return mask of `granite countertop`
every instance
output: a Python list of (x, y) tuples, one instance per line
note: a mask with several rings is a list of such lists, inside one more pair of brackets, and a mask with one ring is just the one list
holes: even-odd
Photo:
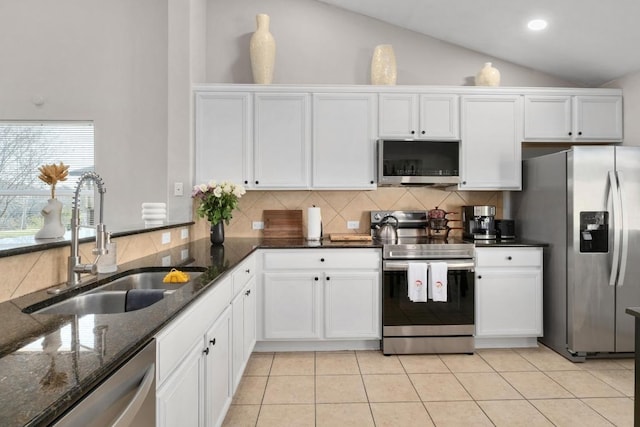
[[(181, 254), (187, 249), (189, 256), (177, 268), (204, 271), (202, 275), (151, 306), (140, 310), (119, 314), (73, 316), (65, 315), (26, 314), (21, 310), (54, 298), (62, 300), (69, 294), (53, 296), (42, 290), (0, 304), (0, 321), (3, 326), (3, 333), (0, 337), (0, 426), (32, 426), (47, 425), (144, 346), (169, 322), (188, 305), (202, 295), (203, 291), (213, 286), (239, 263), (256, 249), (383, 248), (380, 243), (368, 241), (357, 242), (309, 241), (301, 239), (226, 238), (224, 246), (212, 246), (207, 238), (171, 250)], [(76, 294), (127, 273), (147, 269), (169, 268), (161, 267), (166, 251), (121, 265), (116, 273), (98, 275), (97, 281), (70, 292)], [(547, 246), (540, 243), (522, 240), (475, 242), (477, 247), (504, 246), (508, 247)]]
[[(151, 306), (140, 310), (119, 314), (73, 316), (65, 315), (26, 314), (21, 310), (52, 298), (64, 299), (68, 294), (55, 297), (42, 290), (0, 304), (0, 321), (4, 327), (0, 340), (0, 426), (47, 425), (150, 341), (158, 331), (188, 305), (202, 295), (204, 290), (213, 286), (248, 255), (258, 248), (382, 248), (379, 244), (372, 242), (310, 242), (303, 239), (284, 239), (270, 240), (247, 238), (227, 238), (221, 247), (212, 246), (207, 238), (171, 250), (181, 254), (187, 248), (190, 256), (177, 267), (184, 270), (194, 269), (205, 270), (202, 275)], [(161, 267), (165, 251), (154, 255), (121, 265), (116, 273), (98, 275), (97, 282), (71, 292), (76, 294), (110, 279), (137, 270)]]
[(640, 307), (629, 307), (624, 311), (628, 314), (633, 316), (637, 318), (640, 318)]

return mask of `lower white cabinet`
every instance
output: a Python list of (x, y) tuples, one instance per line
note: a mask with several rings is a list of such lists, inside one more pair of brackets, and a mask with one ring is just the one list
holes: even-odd
[(263, 340), (323, 340), (346, 339), (379, 339), (381, 330), (380, 301), (380, 251), (367, 249), (323, 249), (319, 250), (270, 250), (265, 252), (262, 294), (263, 309), (262, 336)]
[(231, 307), (228, 307), (211, 328), (207, 332), (205, 338), (205, 348), (204, 352), (205, 364), (204, 405), (206, 426), (221, 426), (233, 396), (231, 380), (232, 367), (231, 330)]
[(502, 248), (476, 248), (476, 338), (539, 337), (543, 332), (542, 281), (543, 274), (542, 248), (536, 247), (519, 248), (515, 247)]
[(232, 345), (233, 349), (232, 366), (233, 391), (237, 390), (243, 372), (256, 342), (256, 286), (255, 277), (252, 277), (246, 285), (235, 297), (232, 302)]

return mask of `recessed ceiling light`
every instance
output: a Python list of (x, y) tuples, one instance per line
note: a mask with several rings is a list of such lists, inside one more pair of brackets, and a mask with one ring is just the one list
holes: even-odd
[(529, 29), (535, 31), (539, 31), (545, 29), (547, 26), (547, 21), (543, 19), (534, 19), (530, 21), (529, 21), (527, 25)]

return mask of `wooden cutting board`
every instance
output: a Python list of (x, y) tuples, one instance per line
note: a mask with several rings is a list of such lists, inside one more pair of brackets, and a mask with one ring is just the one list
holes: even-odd
[(330, 241), (371, 241), (372, 237), (366, 234), (344, 233), (330, 233)]
[(302, 210), (264, 210), (263, 213), (264, 226), (263, 235), (265, 239), (276, 238), (303, 238), (302, 215)]

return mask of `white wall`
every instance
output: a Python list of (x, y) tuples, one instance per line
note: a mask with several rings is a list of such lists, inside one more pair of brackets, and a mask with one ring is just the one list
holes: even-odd
[[(0, 49), (3, 58), (0, 68), (0, 119), (59, 120), (93, 120), (95, 125), (96, 151), (96, 170), (104, 179), (107, 190), (105, 205), (105, 221), (109, 230), (119, 229), (140, 217), (140, 202), (145, 201), (164, 201), (167, 164), (167, 2), (155, 0), (22, 0), (18, 1), (3, 1), (0, 7)], [(43, 96), (46, 102), (40, 108), (31, 102), (34, 96)]]
[(604, 87), (619, 88), (623, 90), (624, 127), (624, 145), (629, 145), (640, 146), (640, 121), (636, 118), (640, 117), (640, 71), (638, 71), (611, 82)]
[(370, 18), (312, 0), (208, 0), (207, 71), (207, 83), (252, 83), (249, 55), (249, 40), (256, 27), (255, 18), (256, 13), (267, 13), (271, 18), (270, 29), (277, 44), (274, 83), (295, 84), (369, 84), (371, 55), (376, 44), (388, 43), (393, 44), (398, 67), (398, 84), (455, 85), (473, 84), (473, 77), (485, 62), (492, 61), (502, 74), (502, 86), (575, 86), (570, 83), (533, 70), (502, 61)]

